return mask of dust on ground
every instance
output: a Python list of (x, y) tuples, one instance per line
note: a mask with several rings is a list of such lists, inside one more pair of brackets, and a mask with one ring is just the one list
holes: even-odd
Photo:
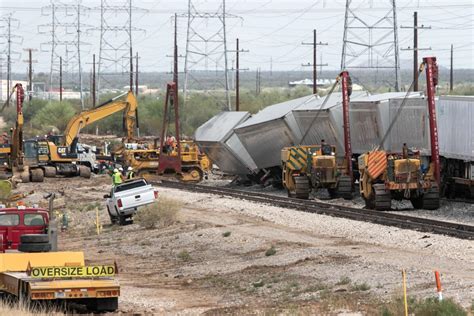
[[(295, 313), (310, 314), (379, 314), (381, 304), (401, 296), (401, 268), (407, 269), (409, 294), (413, 296), (432, 297), (436, 296), (433, 269), (440, 269), (446, 297), (451, 297), (467, 308), (471, 306), (474, 295), (474, 246), (472, 242), (399, 229), (305, 213), (213, 195), (188, 192), (158, 187), (161, 195), (182, 201), (183, 206), (178, 215), (178, 221), (171, 226), (148, 230), (142, 228), (137, 224), (119, 227), (110, 225), (103, 197), (110, 189), (111, 177), (93, 175), (92, 179), (71, 178), (45, 179), (44, 183), (18, 184), (18, 190), (36, 192), (26, 198), (31, 203), (46, 205), (43, 195), (47, 192), (55, 192), (57, 196), (55, 203), (57, 209), (67, 214), (69, 229), (59, 235), (60, 250), (81, 250), (85, 252), (87, 262), (96, 264), (118, 262), (121, 287), (120, 312), (191, 314), (204, 313), (210, 315), (226, 313), (233, 314)], [(103, 226), (101, 235), (97, 235), (95, 222), (97, 213)]]

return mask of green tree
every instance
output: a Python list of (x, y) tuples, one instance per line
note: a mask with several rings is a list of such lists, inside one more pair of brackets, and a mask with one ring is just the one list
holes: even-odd
[(32, 120), (33, 126), (34, 126), (44, 132), (51, 129), (52, 127), (56, 127), (60, 131), (64, 131), (68, 123), (68, 122), (75, 113), (74, 107), (68, 102), (63, 101), (62, 103), (56, 101), (52, 101), (45, 106), (39, 110)]

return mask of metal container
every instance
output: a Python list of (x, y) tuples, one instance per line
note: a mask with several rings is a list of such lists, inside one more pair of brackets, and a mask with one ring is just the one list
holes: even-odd
[[(351, 100), (350, 107), (350, 117), (351, 139), (352, 149), (354, 153), (360, 154), (369, 151), (378, 146), (381, 146), (389, 151), (391, 137), (387, 137), (382, 145), (382, 140), (388, 129), (390, 122), (390, 116), (389, 99), (405, 98), (406, 93), (396, 92), (385, 93), (362, 97)], [(411, 93), (408, 97), (419, 97), (421, 93)]]
[(311, 95), (270, 106), (262, 110), (234, 129), (236, 134), (252, 158), (256, 165), (257, 169), (263, 169), (276, 166), (280, 166), (280, 152), (283, 147), (290, 146), (294, 144), (299, 135), (299, 130), (296, 119), (290, 114), (292, 110), (319, 97)]
[[(329, 144), (336, 146), (336, 152), (337, 156), (344, 156), (343, 126), (342, 95), (340, 92), (334, 92), (324, 104), (325, 97), (319, 98), (300, 106), (291, 112), (297, 122), (299, 138), (294, 142), (298, 144), (309, 145), (320, 144), (323, 138)], [(367, 92), (363, 91), (354, 91), (351, 97), (353, 101), (367, 96)]]
[(404, 100), (403, 98), (394, 98), (389, 101), (390, 122), (395, 121), (389, 135), (390, 142), (387, 148), (393, 152), (401, 152), (405, 142), (409, 148), (415, 151), (420, 151), (421, 155), (430, 155), (430, 140), (429, 121), (427, 101), (425, 97), (412, 97), (407, 99), (406, 100), (404, 106), (400, 112), (399, 110)]
[(439, 141), (440, 155), (449, 158), (474, 162), (474, 97), (470, 96), (441, 96), (436, 104)]
[(203, 152), (209, 156), (213, 163), (217, 165), (223, 172), (238, 175), (247, 175), (257, 167), (248, 153), (234, 133), (233, 128), (248, 119), (251, 115), (247, 112), (222, 112), (209, 120), (198, 128), (195, 133), (195, 140)]

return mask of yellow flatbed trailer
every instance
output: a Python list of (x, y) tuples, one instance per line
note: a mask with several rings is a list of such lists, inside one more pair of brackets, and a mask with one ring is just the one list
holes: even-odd
[(10, 294), (27, 301), (69, 301), (84, 305), (91, 311), (115, 311), (118, 307), (118, 298), (120, 294), (120, 287), (118, 281), (113, 278), (116, 270), (115, 266), (86, 266), (84, 260), (84, 254), (80, 252), (58, 252), (30, 253), (13, 252), (9, 253), (0, 253), (0, 291)]

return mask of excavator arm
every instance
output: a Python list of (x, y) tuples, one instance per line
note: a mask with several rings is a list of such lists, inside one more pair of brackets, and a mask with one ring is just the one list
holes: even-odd
[(79, 133), (81, 129), (89, 125), (105, 118), (113, 114), (121, 111), (125, 111), (124, 115), (125, 125), (127, 132), (127, 139), (133, 139), (136, 119), (137, 100), (133, 93), (129, 91), (125, 100), (117, 100), (125, 94), (122, 94), (112, 99), (111, 99), (95, 108), (82, 112), (74, 116), (69, 122), (64, 133), (64, 146), (70, 147)]

